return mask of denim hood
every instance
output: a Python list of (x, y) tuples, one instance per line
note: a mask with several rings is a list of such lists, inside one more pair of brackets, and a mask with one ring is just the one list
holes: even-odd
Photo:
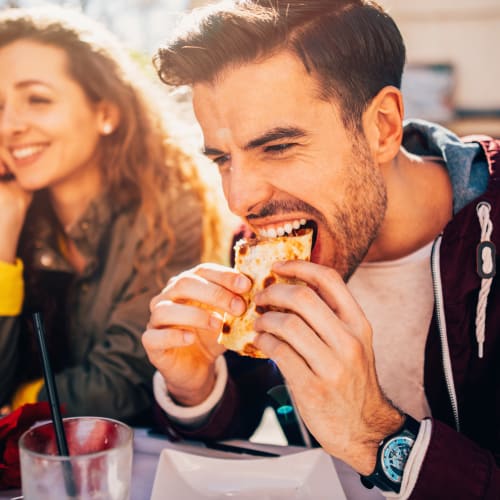
[(453, 192), (453, 212), (457, 213), (466, 205), (485, 191), (489, 178), (488, 166), (480, 145), (476, 142), (464, 143), (457, 135), (440, 125), (422, 120), (406, 120), (404, 126), (403, 147), (409, 152), (421, 156), (438, 156), (444, 160), (450, 176)]

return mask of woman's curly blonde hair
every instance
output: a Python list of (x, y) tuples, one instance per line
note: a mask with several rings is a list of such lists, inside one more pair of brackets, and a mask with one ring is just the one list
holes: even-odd
[(226, 249), (220, 244), (222, 225), (219, 209), (220, 197), (200, 176), (199, 169), (204, 160), (180, 145), (166, 127), (175, 128), (176, 116), (161, 103), (166, 101), (172, 107), (175, 103), (157, 89), (147, 77), (145, 71), (112, 33), (95, 21), (71, 9), (54, 7), (11, 9), (0, 12), (0, 47), (20, 39), (27, 39), (63, 49), (67, 56), (69, 73), (78, 82), (92, 102), (108, 101), (119, 109), (120, 120), (113, 133), (102, 137), (99, 146), (104, 186), (116, 207), (124, 207), (136, 203), (147, 224), (147, 235), (142, 243), (137, 265), (154, 254), (158, 234), (166, 235), (170, 243), (168, 254), (156, 265), (161, 266), (168, 262), (175, 250), (175, 235), (169, 220), (169, 204), (181, 190), (190, 190), (197, 195), (204, 214), (204, 235), (202, 260), (220, 260)]

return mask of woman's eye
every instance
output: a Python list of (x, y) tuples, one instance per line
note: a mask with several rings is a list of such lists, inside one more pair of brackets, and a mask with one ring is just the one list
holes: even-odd
[(34, 95), (29, 97), (29, 102), (32, 104), (48, 104), (52, 102), (49, 98), (41, 96)]

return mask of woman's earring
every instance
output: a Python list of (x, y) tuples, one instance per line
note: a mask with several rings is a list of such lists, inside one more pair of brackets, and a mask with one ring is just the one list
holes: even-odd
[(102, 132), (104, 135), (108, 135), (113, 131), (113, 127), (111, 123), (109, 122), (107, 122), (102, 125)]

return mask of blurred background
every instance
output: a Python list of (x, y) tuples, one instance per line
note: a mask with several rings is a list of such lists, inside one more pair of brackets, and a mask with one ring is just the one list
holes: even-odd
[[(500, 66), (498, 52), (500, 45), (500, 0), (378, 0), (394, 18), (402, 32), (407, 48), (407, 62), (403, 82), (406, 116), (422, 118), (442, 123), (460, 135), (479, 133), (500, 137)], [(100, 21), (117, 34), (122, 41), (141, 61), (145, 70), (164, 92), (169, 92), (152, 71), (151, 57), (162, 41), (166, 40), (182, 14), (187, 10), (206, 4), (210, 0), (58, 0), (47, 1), (27, 0), (0, 0), (0, 8), (31, 6), (52, 3), (80, 10)], [(201, 145), (201, 135), (191, 111), (189, 90), (181, 89), (173, 94), (179, 106), (178, 112), (184, 117), (185, 127), (176, 132), (197, 148)], [(274, 412), (267, 410), (263, 422), (252, 438), (252, 441), (283, 444), (287, 441), (275, 421)], [(216, 170), (207, 169), (207, 180), (219, 181)]]
[[(378, 0), (395, 19), (405, 38), (408, 54), (403, 86), (407, 117), (419, 117), (443, 123), (459, 134), (482, 133), (500, 137), (500, 65), (496, 50), (500, 47), (500, 0), (418, 0)], [(102, 22), (118, 35), (129, 47), (142, 56), (146, 67), (158, 45), (165, 40), (183, 12), (209, 2), (205, 0), (54, 0), (53, 3), (79, 9)], [(34, 0), (0, 0), (0, 8), (20, 6), (41, 5), (48, 3)]]

